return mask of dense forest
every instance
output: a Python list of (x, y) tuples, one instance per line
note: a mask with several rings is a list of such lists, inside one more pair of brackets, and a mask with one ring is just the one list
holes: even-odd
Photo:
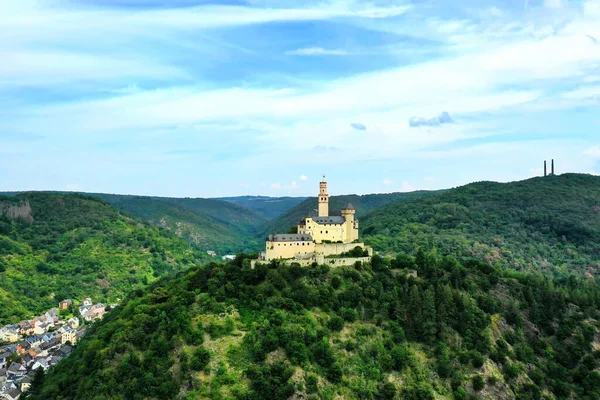
[(245, 208), (225, 201), (208, 199), (176, 198), (164, 198), (156, 197), (95, 194), (93, 196), (107, 201), (112, 205), (152, 224), (166, 229), (191, 243), (193, 247), (201, 251), (212, 250), (221, 255), (233, 253), (255, 251), (259, 246), (259, 241), (257, 237), (257, 230), (267, 222), (264, 218)]
[(46, 193), (24, 193), (16, 196), (0, 197), (0, 305), (0, 325), (11, 323), (56, 306), (58, 302), (66, 298), (82, 299), (88, 296), (97, 300), (114, 302), (124, 298), (133, 289), (143, 287), (163, 276), (201, 262), (206, 262), (210, 258), (191, 250), (189, 244), (169, 233), (126, 216), (103, 201), (82, 195), (65, 195)]
[(442, 254), (451, 254), (461, 257), (476, 257), (498, 267), (522, 271), (546, 272), (565, 279), (573, 272), (594, 276), (600, 275), (600, 177), (580, 174), (565, 174), (509, 183), (478, 182), (414, 201), (388, 204), (369, 213), (361, 221), (361, 233), (367, 243), (380, 252), (392, 254), (401, 253), (414, 254), (418, 248), (435, 248)]
[(572, 278), (563, 284), (540, 275), (503, 270), (478, 260), (439, 256), (435, 251), (418, 251), (415, 257), (403, 255), (388, 260), (375, 256), (370, 264), (339, 268), (261, 265), (252, 270), (243, 256), (226, 265), (211, 264), (191, 269), (134, 292), (102, 322), (93, 326), (72, 355), (50, 370), (47, 375), (36, 377), (30, 399), (300, 399), (525, 399), (600, 399), (598, 326), (600, 290), (594, 282)]

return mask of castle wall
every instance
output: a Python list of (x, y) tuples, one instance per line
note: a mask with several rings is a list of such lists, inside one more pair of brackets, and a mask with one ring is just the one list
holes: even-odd
[(315, 252), (315, 243), (307, 241), (285, 242), (278, 242), (266, 241), (266, 247), (265, 258), (267, 262), (274, 259), (280, 259), (295, 258), (298, 253), (306, 255)]
[[(319, 262), (319, 257), (312, 257), (314, 258), (298, 260), (294, 259), (282, 260), (282, 264), (289, 265), (296, 263), (303, 267), (307, 267), (311, 265), (316, 262), (320, 265), (327, 265), (331, 267), (348, 266), (355, 265), (356, 261), (363, 263), (369, 263), (371, 259), (370, 257), (339, 258), (331, 258), (327, 259), (321, 258)], [(251, 260), (251, 268), (254, 268), (258, 260)]]
[(319, 243), (315, 245), (315, 252), (326, 257), (333, 255), (338, 255), (349, 251), (354, 249), (355, 247), (359, 246), (364, 249), (365, 247), (364, 243)]

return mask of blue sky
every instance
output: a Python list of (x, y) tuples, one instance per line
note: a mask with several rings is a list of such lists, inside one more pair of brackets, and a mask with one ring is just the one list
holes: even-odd
[(556, 159), (557, 172), (600, 173), (600, 2), (591, 0), (482, 0), (354, 1), (228, 0), (221, 2), (185, 0), (23, 0), (0, 2), (0, 158), (0, 190), (58, 190), (204, 197), (251, 194), (274, 195), (314, 195), (320, 175), (327, 174), (332, 194), (385, 192), (445, 188), (481, 180), (513, 181), (541, 174), (543, 159)]

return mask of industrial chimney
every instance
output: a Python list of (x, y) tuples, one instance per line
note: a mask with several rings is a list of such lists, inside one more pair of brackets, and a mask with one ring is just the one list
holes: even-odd
[(544, 161), (544, 177), (548, 176), (547, 175), (547, 163), (545, 159)]
[(551, 169), (551, 175), (555, 176), (553, 175), (555, 175), (554, 165), (554, 161), (552, 158)]

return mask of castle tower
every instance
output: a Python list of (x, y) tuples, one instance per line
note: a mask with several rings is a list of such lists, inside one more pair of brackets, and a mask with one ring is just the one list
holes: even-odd
[(324, 217), (329, 216), (329, 206), (327, 190), (327, 183), (325, 180), (325, 175), (323, 175), (323, 179), (320, 183), (320, 191), (318, 199), (318, 217)]
[(349, 202), (348, 205), (341, 210), (341, 214), (345, 221), (344, 223), (345, 227), (345, 243), (350, 243), (357, 239), (358, 239), (358, 221), (355, 220), (355, 210), (354, 206)]

